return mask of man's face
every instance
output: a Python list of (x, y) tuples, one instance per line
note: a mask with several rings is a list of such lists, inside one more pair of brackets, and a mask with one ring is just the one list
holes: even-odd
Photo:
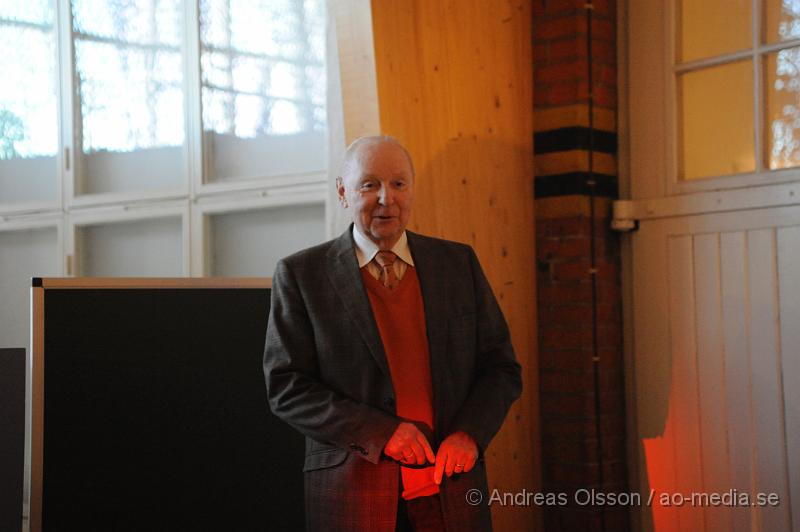
[(392, 142), (373, 142), (360, 147), (353, 161), (346, 170), (345, 174), (336, 181), (339, 197), (345, 207), (349, 209), (355, 226), (382, 249), (390, 249), (402, 235), (410, 218), (413, 201), (413, 175), (410, 163), (402, 148)]

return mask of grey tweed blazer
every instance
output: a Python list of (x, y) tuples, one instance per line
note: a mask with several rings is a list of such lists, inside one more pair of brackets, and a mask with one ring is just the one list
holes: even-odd
[[(264, 366), (269, 405), (274, 413), (306, 436), (305, 489), (307, 528), (311, 531), (394, 531), (399, 489), (399, 465), (381, 453), (400, 420), (395, 411), (394, 392), (384, 349), (357, 263), (351, 227), (338, 238), (280, 260), (273, 277)], [(446, 436), (461, 429), (475, 438), (482, 455), (471, 472), (443, 479), (440, 496), (448, 531), (490, 531), (491, 527), (483, 452), (500, 427), (509, 408), (521, 392), (521, 372), (513, 351), (506, 322), (471, 247), (408, 232), (408, 240), (422, 291), (429, 346), (435, 422), (431, 443), (435, 451)], [(475, 489), (482, 490), (484, 503), (472, 507), (466, 500), (466, 492)]]

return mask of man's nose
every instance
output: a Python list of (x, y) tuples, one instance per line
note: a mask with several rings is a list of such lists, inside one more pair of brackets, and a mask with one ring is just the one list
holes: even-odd
[(382, 205), (390, 205), (393, 201), (393, 194), (389, 186), (383, 185), (379, 192), (379, 203)]

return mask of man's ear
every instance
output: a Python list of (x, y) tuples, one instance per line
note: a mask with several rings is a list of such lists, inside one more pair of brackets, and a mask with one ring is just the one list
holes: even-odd
[(346, 208), (348, 207), (345, 193), (345, 188), (343, 182), (342, 176), (337, 176), (335, 183), (339, 200), (343, 207)]

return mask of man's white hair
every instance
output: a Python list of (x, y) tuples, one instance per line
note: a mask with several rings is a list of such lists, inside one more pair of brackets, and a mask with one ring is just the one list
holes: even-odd
[(372, 135), (370, 136), (362, 136), (353, 141), (348, 147), (344, 155), (340, 171), (340, 176), (343, 180), (351, 172), (354, 164), (358, 159), (361, 149), (366, 146), (383, 143), (390, 143), (400, 148), (408, 160), (412, 177), (416, 176), (412, 159), (406, 148), (396, 138), (386, 135)]

